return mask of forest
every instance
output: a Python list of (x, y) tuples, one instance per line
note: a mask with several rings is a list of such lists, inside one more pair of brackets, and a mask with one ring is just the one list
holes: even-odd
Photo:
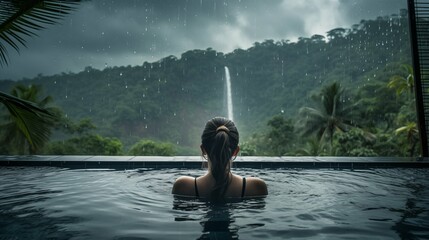
[(18, 130), (17, 125), (4, 106), (0, 106), (0, 154), (146, 155), (199, 155), (200, 135), (206, 121), (215, 116), (226, 116), (225, 65), (230, 69), (233, 95), (234, 120), (240, 132), (241, 155), (247, 156), (419, 156), (419, 147), (414, 94), (414, 76), (412, 66), (407, 13), (404, 9), (401, 14), (360, 21), (349, 28), (335, 28), (322, 35), (298, 38), (297, 42), (268, 40), (256, 42), (249, 49), (237, 49), (228, 53), (219, 52), (212, 48), (190, 50), (178, 56), (167, 56), (155, 62), (145, 62), (136, 66), (107, 66), (101, 70), (88, 67), (77, 73), (68, 72), (50, 76), (39, 75), (35, 78), (16, 81), (0, 80), (0, 90), (22, 99), (29, 101), (54, 113), (55, 118), (46, 123), (45, 130), (49, 133), (40, 145), (34, 145)]

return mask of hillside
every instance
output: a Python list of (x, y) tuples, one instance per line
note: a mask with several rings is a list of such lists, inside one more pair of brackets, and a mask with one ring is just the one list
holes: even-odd
[[(397, 73), (399, 64), (411, 62), (407, 17), (403, 16), (380, 17), (374, 20), (364, 20), (348, 29), (337, 28), (327, 32), (327, 39), (319, 35), (315, 35), (309, 38), (301, 38), (296, 42), (267, 40), (248, 49), (237, 49), (229, 53), (218, 52), (213, 49), (187, 51), (179, 57), (168, 56), (156, 62), (146, 62), (138, 66), (105, 67), (102, 71), (88, 67), (78, 73), (64, 73), (52, 76), (41, 76), (31, 79), (22, 79), (19, 83), (41, 85), (45, 94), (53, 96), (56, 105), (62, 109), (67, 117), (73, 120), (91, 118), (101, 135), (118, 137), (127, 147), (142, 138), (148, 138), (172, 142), (179, 146), (197, 148), (201, 130), (207, 120), (214, 116), (226, 114), (225, 85), (224, 65), (230, 69), (232, 83), (235, 121), (244, 138), (265, 128), (267, 120), (278, 113), (294, 119), (299, 108), (307, 105), (311, 94), (330, 82), (337, 81), (354, 93), (368, 84), (375, 82), (387, 82), (388, 78)], [(15, 82), (4, 80), (0, 82), (0, 91), (9, 92)]]

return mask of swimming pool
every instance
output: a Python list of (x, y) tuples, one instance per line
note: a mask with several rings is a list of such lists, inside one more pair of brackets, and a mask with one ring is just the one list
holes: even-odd
[(87, 169), (70, 169), (51, 167), (0, 167), (0, 239), (201, 239), (215, 238), (220, 239), (236, 238), (243, 239), (278, 239), (291, 238), (320, 239), (420, 239), (429, 236), (429, 174), (427, 169), (380, 169), (358, 170), (306, 169), (259, 169), (239, 168), (235, 172), (244, 176), (258, 176), (266, 180), (270, 195), (261, 199), (251, 199), (214, 206), (204, 202), (174, 198), (170, 193), (173, 181), (180, 175), (191, 175), (196, 176), (204, 173), (203, 169), (152, 169), (146, 168), (130, 170)]

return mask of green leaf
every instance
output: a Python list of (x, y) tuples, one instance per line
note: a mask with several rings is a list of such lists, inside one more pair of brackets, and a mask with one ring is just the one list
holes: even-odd
[(40, 147), (49, 139), (50, 133), (49, 129), (51, 124), (56, 116), (51, 113), (47, 110), (37, 106), (32, 103), (7, 94), (0, 92), (0, 102), (4, 104), (8, 110), (17, 127), (20, 131), (25, 137), (34, 150)]
[(2, 0), (0, 3), (0, 65), (4, 66), (8, 64), (8, 54), (6, 48), (7, 44), (19, 52), (19, 45), (26, 47), (26, 40), (21, 36), (37, 36), (36, 32), (44, 28), (44, 25), (57, 23), (65, 15), (74, 10), (79, 0), (58, 1), (52, 0)]

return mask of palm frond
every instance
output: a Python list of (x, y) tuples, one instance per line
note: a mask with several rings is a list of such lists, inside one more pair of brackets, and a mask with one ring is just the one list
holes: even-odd
[(33, 36), (37, 36), (36, 31), (44, 29), (44, 25), (57, 23), (65, 15), (71, 12), (75, 9), (76, 4), (80, 0), (57, 1), (59, 0), (2, 0), (0, 3), (0, 66), (4, 66), (8, 64), (8, 54), (6, 45), (10, 46), (18, 52), (21, 45), (22, 46), (26, 47), (26, 41), (24, 37)]
[(17, 126), (28, 141), (31, 146), (35, 149), (39, 148), (45, 141), (49, 138), (50, 134), (49, 126), (54, 120), (56, 116), (51, 113), (47, 110), (39, 107), (30, 102), (26, 101), (10, 95), (0, 92), (0, 103), (4, 104), (10, 113), (12, 118), (14, 118)]
[(302, 120), (297, 123), (296, 128), (299, 133), (303, 136), (308, 136), (316, 132), (318, 136), (319, 134), (320, 129), (326, 122), (327, 116), (318, 110), (313, 108), (308, 107), (304, 107), (299, 110), (299, 114)]

